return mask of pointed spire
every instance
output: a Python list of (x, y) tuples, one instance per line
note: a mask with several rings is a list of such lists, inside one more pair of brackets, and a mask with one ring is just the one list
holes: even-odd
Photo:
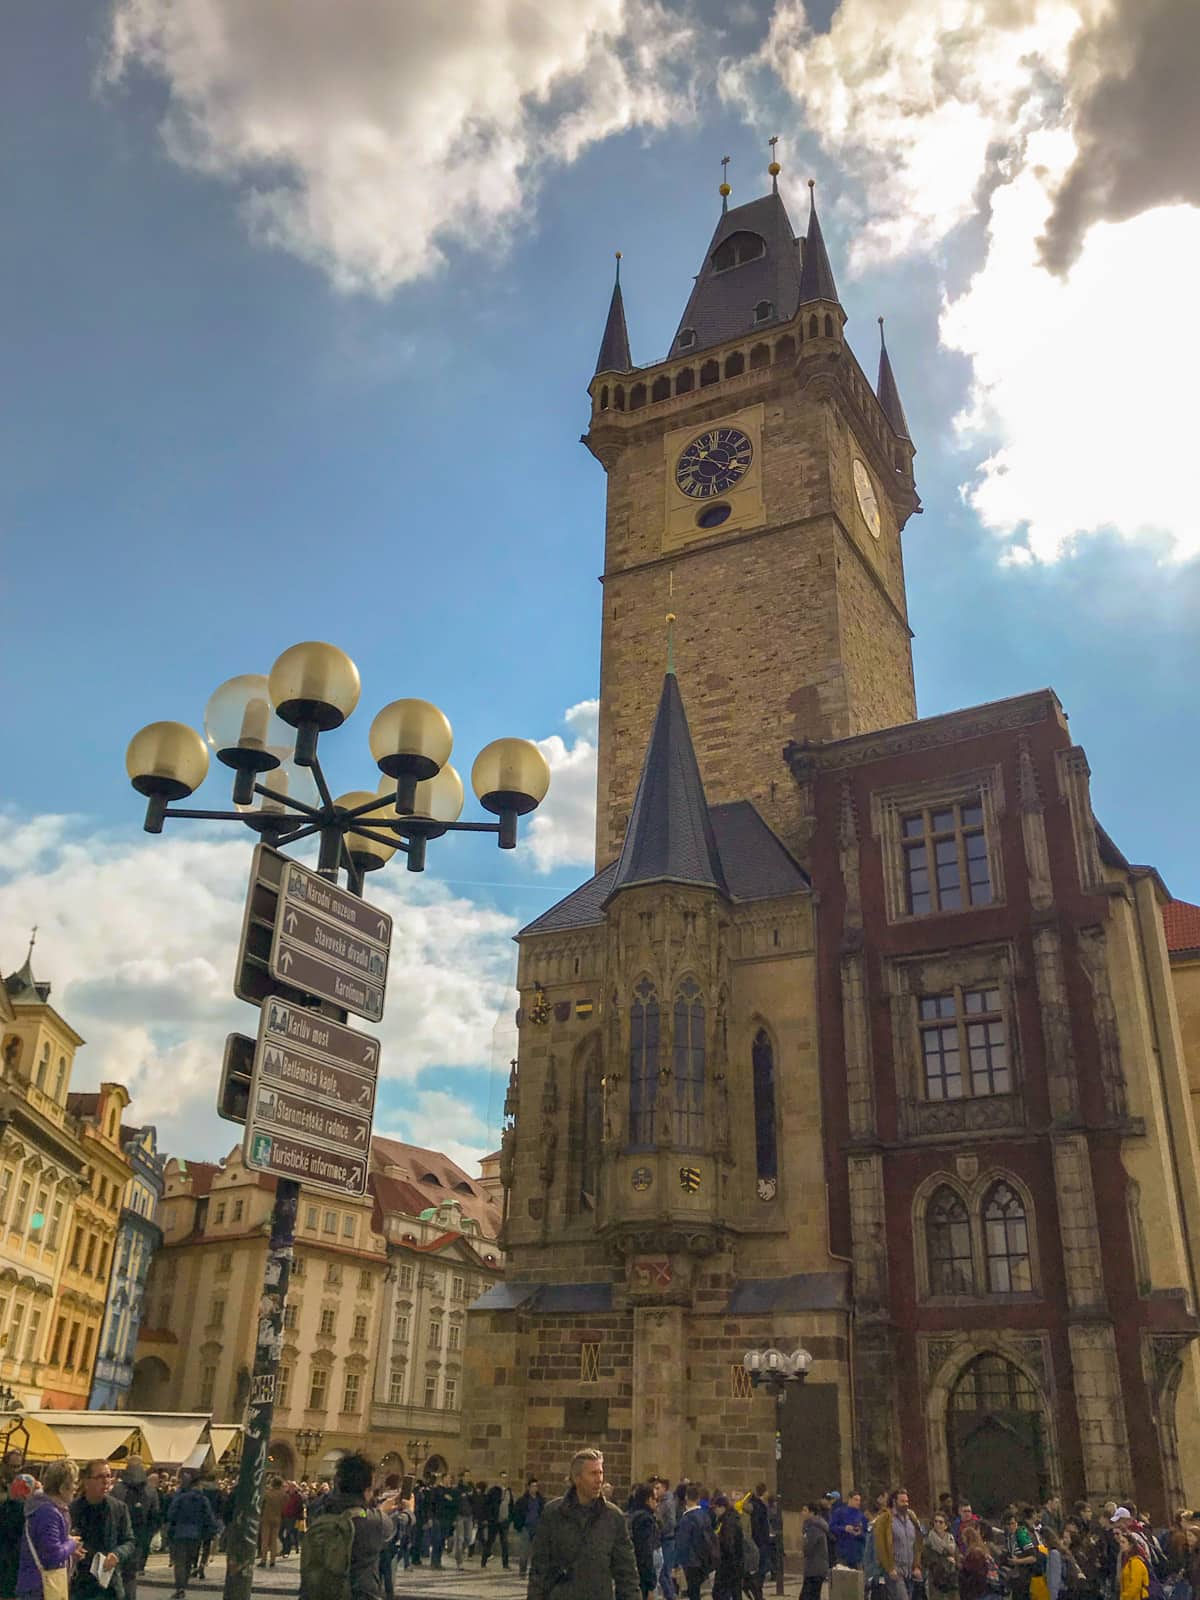
[(697, 884), (728, 893), (677, 679), (672, 670), (665, 675), (661, 697), (610, 895), (633, 884), (663, 881)]
[(884, 333), (884, 319), (881, 315), (878, 319), (880, 330), (880, 359), (876, 393), (882, 409), (893, 431), (900, 438), (908, 441), (911, 437), (887, 350)]
[(779, 136), (772, 136), (768, 141), (771, 152), (771, 156), (768, 171), (772, 179), (772, 192), (778, 195), (778, 176), (781, 170), (781, 166), (777, 159), (776, 147), (779, 141)]
[(804, 250), (800, 284), (799, 304), (804, 304), (818, 299), (840, 304), (833, 275), (815, 207), (815, 180), (809, 180), (810, 196), (810, 214)]
[(622, 253), (618, 250), (615, 254), (616, 262), (616, 276), (608, 315), (596, 365), (595, 373), (608, 372), (627, 372), (633, 370), (619, 276)]
[(38, 929), (36, 924), (32, 930), (25, 960), (21, 967), (4, 979), (4, 984), (11, 1001), (15, 1003), (45, 1003), (51, 991), (51, 985), (47, 983), (39, 983), (34, 976), (31, 963), (32, 953), (36, 943)]
[(728, 168), (731, 158), (726, 154), (722, 159), (722, 181), (719, 187), (719, 192), (722, 198), (722, 215), (726, 214), (728, 210), (728, 199), (731, 192), (731, 187), (728, 181)]

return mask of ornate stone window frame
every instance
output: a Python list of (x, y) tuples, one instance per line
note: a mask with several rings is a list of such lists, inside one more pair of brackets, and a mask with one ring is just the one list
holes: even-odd
[[(893, 1056), (900, 1130), (905, 1138), (955, 1138), (1023, 1127), (1027, 1117), (1022, 1092), (1023, 1073), (1016, 991), (1021, 969), (1018, 954), (1009, 940), (890, 960), (884, 970), (892, 1017)], [(958, 1100), (927, 1100), (919, 1012), (919, 999), (956, 990), (966, 991), (983, 988), (999, 988), (1005, 1025), (1011, 1087), (1009, 1094), (964, 1096)]]
[[(925, 1178), (914, 1194), (912, 1205), (912, 1224), (915, 1278), (918, 1302), (932, 1306), (990, 1306), (1033, 1303), (1043, 1298), (1036, 1207), (1027, 1185), (1009, 1169), (997, 1166), (978, 1172), (969, 1182), (956, 1171), (943, 1166)], [(983, 1218), (983, 1204), (994, 1186), (1003, 1181), (1018, 1195), (1025, 1210), (1032, 1289), (1015, 1293), (991, 1293), (987, 1286), (987, 1260)], [(973, 1293), (960, 1295), (936, 1295), (931, 1292), (926, 1231), (928, 1205), (934, 1194), (944, 1186), (957, 1193), (966, 1207), (971, 1236)]]
[[(999, 823), (1006, 812), (1002, 770), (998, 764), (875, 791), (870, 796), (872, 835), (880, 841), (886, 916), (889, 924), (925, 922), (977, 913), (1006, 902)], [(901, 815), (963, 801), (978, 794), (982, 806), (992, 898), (987, 906), (970, 906), (917, 914), (908, 912), (904, 854), (901, 833)]]

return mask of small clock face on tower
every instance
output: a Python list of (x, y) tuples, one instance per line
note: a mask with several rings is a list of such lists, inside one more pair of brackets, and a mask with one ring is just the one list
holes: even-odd
[(880, 510), (871, 477), (864, 463), (856, 457), (853, 463), (853, 479), (859, 509), (873, 537), (879, 539), (881, 526)]
[(727, 492), (744, 477), (753, 460), (753, 445), (747, 435), (737, 428), (720, 427), (701, 434), (684, 449), (677, 462), (675, 476), (677, 486), (685, 494), (693, 498), (704, 499)]

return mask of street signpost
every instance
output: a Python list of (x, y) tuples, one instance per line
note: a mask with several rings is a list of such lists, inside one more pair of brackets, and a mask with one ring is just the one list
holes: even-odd
[(379, 1040), (308, 1009), (279, 1000), (269, 1000), (262, 1008), (249, 1092), (244, 1149), (246, 1164), (254, 1170), (300, 1181), (303, 1185), (330, 1193), (360, 1195), (366, 1193), (372, 1118), (380, 1060)]
[(384, 913), (262, 843), (255, 849), (234, 987), (237, 996), (259, 1006), (272, 995), (310, 1005), (323, 1001), (376, 1022), (382, 1018), (393, 920)]

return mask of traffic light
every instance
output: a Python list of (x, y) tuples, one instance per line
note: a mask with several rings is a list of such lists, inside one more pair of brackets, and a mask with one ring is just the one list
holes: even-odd
[(217, 1102), (218, 1115), (226, 1120), (244, 1125), (247, 1115), (252, 1068), (256, 1044), (254, 1039), (232, 1032), (226, 1039)]

